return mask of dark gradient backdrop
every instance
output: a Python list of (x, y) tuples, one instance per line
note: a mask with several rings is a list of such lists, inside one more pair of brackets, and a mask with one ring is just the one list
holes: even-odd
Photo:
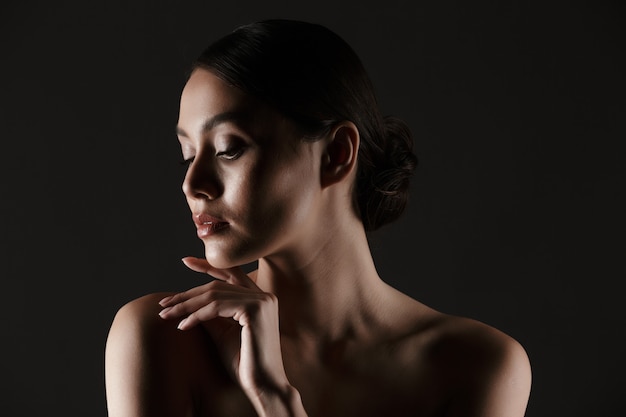
[(3, 310), (0, 351), (0, 415), (5, 416), (105, 416), (103, 353), (108, 327), (118, 307), (134, 297), (157, 290), (181, 290), (199, 283), (201, 278), (180, 265), (181, 256), (202, 254), (179, 187), (183, 173), (174, 132), (179, 95), (188, 65), (207, 43), (243, 23), (270, 17), (298, 18), (325, 24), (343, 36), (360, 54), (375, 83), (383, 111), (405, 118), (414, 132), (420, 165), (413, 183), (409, 209), (403, 219), (371, 237), (379, 272), (387, 281), (437, 309), (482, 320), (512, 335), (527, 348), (535, 374), (528, 416), (615, 416), (623, 412), (625, 329), (626, 321), (619, 284), (625, 277), (624, 209), (626, 109), (625, 8), (623, 2), (429, 1), (390, 0), (369, 5), (361, 1), (315, 1), (307, 5), (286, 1), (106, 1), (4, 2), (0, 7), (1, 107), (0, 270)]

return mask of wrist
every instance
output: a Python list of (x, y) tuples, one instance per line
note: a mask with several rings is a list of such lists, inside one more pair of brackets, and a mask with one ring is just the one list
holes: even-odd
[(286, 385), (282, 387), (270, 390), (258, 392), (255, 398), (252, 402), (260, 417), (306, 417), (307, 415), (304, 409), (299, 391), (294, 387), (290, 385)]

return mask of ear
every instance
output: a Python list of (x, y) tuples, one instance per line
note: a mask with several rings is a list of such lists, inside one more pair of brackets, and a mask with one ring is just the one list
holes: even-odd
[(326, 146), (322, 155), (321, 174), (321, 182), (323, 188), (339, 182), (350, 175), (350, 174), (356, 167), (360, 138), (359, 132), (355, 124), (346, 120), (335, 126), (326, 139)]

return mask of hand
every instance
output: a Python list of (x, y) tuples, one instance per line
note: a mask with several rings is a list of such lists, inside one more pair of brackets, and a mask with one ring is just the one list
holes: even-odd
[(161, 300), (160, 305), (165, 308), (160, 312), (160, 316), (165, 319), (185, 317), (178, 325), (179, 330), (186, 330), (202, 324), (214, 339), (226, 366), (257, 408), (260, 394), (276, 394), (281, 395), (291, 389), (285, 373), (281, 351), (278, 318), (278, 301), (275, 295), (263, 291), (238, 267), (223, 270), (212, 267), (206, 260), (192, 257), (183, 258), (184, 265), (195, 271), (209, 274), (217, 279), (206, 284)]

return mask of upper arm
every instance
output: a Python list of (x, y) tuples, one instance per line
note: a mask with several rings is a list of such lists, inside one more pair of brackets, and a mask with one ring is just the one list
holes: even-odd
[(192, 366), (186, 362), (184, 352), (179, 352), (187, 344), (185, 340), (194, 335), (176, 330), (176, 323), (166, 321), (157, 316), (160, 309), (158, 302), (164, 294), (153, 294), (133, 301), (122, 307), (115, 316), (108, 335), (105, 352), (105, 377), (108, 414), (111, 417), (136, 417), (147, 416), (154, 417), (165, 416), (172, 417), (189, 415), (192, 409), (192, 404), (190, 384)]
[(530, 393), (531, 383), (531, 371), (530, 364), (526, 351), (517, 341), (494, 329), (480, 330), (467, 344), (462, 344), (460, 349), (466, 348), (462, 354), (463, 359), (457, 370), (459, 384), (451, 401), (446, 417), (524, 417)]

